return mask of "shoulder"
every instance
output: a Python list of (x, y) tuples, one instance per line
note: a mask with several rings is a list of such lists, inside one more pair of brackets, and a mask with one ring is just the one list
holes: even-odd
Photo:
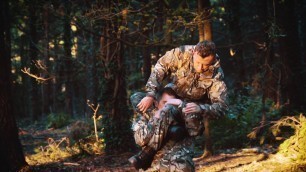
[(218, 55), (216, 53), (216, 61), (213, 66), (214, 70), (214, 77), (213, 75), (214, 80), (223, 80), (224, 78), (224, 73), (221, 67), (220, 63), (220, 59)]
[(184, 52), (193, 53), (195, 46), (196, 45), (183, 45), (177, 48), (181, 51), (179, 52), (186, 53)]

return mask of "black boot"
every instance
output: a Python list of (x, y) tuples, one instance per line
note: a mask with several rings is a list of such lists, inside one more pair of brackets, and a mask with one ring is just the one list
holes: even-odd
[(135, 155), (128, 159), (128, 160), (137, 170), (141, 169), (145, 170), (150, 167), (153, 160), (153, 158), (156, 152), (154, 149), (148, 146), (146, 146), (142, 151), (137, 154), (139, 155)]

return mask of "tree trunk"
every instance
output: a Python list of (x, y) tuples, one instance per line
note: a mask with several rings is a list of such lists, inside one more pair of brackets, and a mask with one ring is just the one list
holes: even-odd
[(64, 22), (64, 45), (65, 57), (64, 61), (65, 65), (65, 107), (65, 113), (71, 116), (73, 116), (73, 103), (72, 105), (73, 99), (73, 88), (72, 77), (71, 77), (73, 72), (72, 69), (72, 60), (71, 49), (72, 45), (71, 38), (70, 13), (71, 11), (69, 1), (65, 1), (63, 2), (65, 11)]
[[(45, 65), (47, 70), (49, 70), (49, 29), (49, 8), (50, 4), (48, 3), (46, 3), (43, 8), (43, 16), (44, 34), (44, 51), (43, 49), (44, 55), (43, 64)], [(41, 85), (42, 103), (42, 115), (45, 116), (50, 113), (49, 107), (50, 101), (50, 96), (49, 98), (51, 91), (50, 82), (46, 83), (44, 83)], [(48, 77), (48, 76), (45, 71), (42, 76), (45, 78)]]
[[(23, 94), (21, 95), (22, 97), (22, 108), (21, 110), (23, 115), (21, 116), (25, 117), (29, 117), (30, 113), (30, 103), (29, 98), (31, 95), (31, 93), (29, 89), (27, 88), (31, 88), (31, 84), (30, 79), (31, 78), (26, 75), (21, 75), (22, 81), (22, 86)], [(30, 65), (29, 59), (27, 55), (28, 50), (27, 49), (27, 37), (24, 33), (21, 37), (19, 47), (20, 45), (20, 49), (19, 53), (21, 58), (21, 69), (25, 68), (23, 67), (28, 67), (29, 63)]]
[[(95, 104), (97, 103), (97, 99), (96, 94), (97, 90), (96, 87), (97, 83), (95, 78), (96, 74), (96, 66), (95, 49), (94, 39), (92, 34), (87, 35), (87, 36), (89, 47), (87, 52), (86, 53), (86, 60), (85, 58), (86, 66), (86, 76), (87, 81), (86, 88), (86, 100), (88, 100), (92, 103)], [(92, 111), (88, 106), (86, 109), (86, 116), (88, 117), (92, 116)], [(90, 24), (90, 30), (93, 31), (93, 26), (94, 25)], [(103, 41), (100, 38), (100, 44), (102, 45), (101, 41)]]
[[(133, 144), (131, 143), (132, 138), (129, 119), (130, 119), (130, 113), (127, 107), (127, 98), (125, 77), (124, 58), (124, 50), (123, 43), (119, 42), (109, 39), (102, 38), (104, 45), (101, 45), (101, 59), (105, 70), (104, 73), (104, 79), (103, 83), (106, 83), (103, 87), (102, 102), (105, 115), (103, 120), (105, 125), (103, 132), (104, 132), (106, 148), (105, 148), (107, 152), (112, 152), (125, 151), (131, 148)], [(108, 21), (106, 21), (106, 26), (103, 31), (107, 36), (111, 37), (124, 38), (124, 31), (118, 29), (120, 25), (125, 25), (125, 21), (128, 14), (123, 11), (123, 20), (119, 21), (116, 17), (112, 20), (112, 24)], [(109, 0), (106, 5), (106, 6), (111, 14), (113, 7)], [(115, 33), (111, 31), (117, 31)]]
[(198, 0), (198, 24), (199, 38), (199, 42), (206, 40), (204, 38), (204, 24), (203, 20), (204, 10), (204, 0)]
[[(198, 14), (200, 17), (198, 22), (199, 36), (199, 40), (200, 42), (206, 40), (212, 41), (213, 36), (212, 35), (211, 13), (211, 8), (210, 1), (208, 0), (198, 0)], [(205, 131), (204, 133), (205, 139), (204, 151), (203, 155), (199, 158), (205, 158), (210, 156), (213, 154), (212, 143), (210, 135), (209, 121), (208, 119), (204, 119), (204, 123)]]
[[(164, 0), (159, 0), (157, 3), (158, 8), (156, 16), (157, 15), (156, 27), (155, 29), (161, 36), (163, 32), (164, 18), (164, 13), (165, 9)], [(161, 48), (160, 46), (156, 46), (156, 59), (154, 59), (153, 64), (157, 63), (156, 62), (160, 57), (161, 52)]]
[[(143, 69), (144, 83), (146, 83), (150, 76), (151, 72), (151, 62), (150, 49), (151, 47), (146, 46), (148, 47), (144, 47), (142, 48), (143, 62)], [(143, 44), (146, 44), (146, 40), (149, 40), (149, 36), (150, 30), (145, 30), (143, 34), (146, 36), (144, 37), (143, 38)], [(144, 19), (145, 23), (146, 22), (149, 21)]]
[[(31, 38), (29, 42), (30, 46), (29, 47), (29, 54), (31, 61), (31, 73), (37, 74), (38, 72), (37, 68), (34, 63), (38, 60), (38, 52), (37, 45), (38, 47), (37, 28), (37, 16), (36, 12), (37, 10), (36, 4), (38, 3), (36, 1), (32, 2), (27, 1), (29, 16), (30, 38)], [(32, 82), (30, 90), (31, 90), (30, 105), (31, 103), (31, 116), (33, 120), (37, 120), (41, 115), (41, 108), (40, 103), (41, 97), (39, 93), (39, 89), (37, 81), (33, 78), (31, 78), (31, 82)]]
[[(142, 50), (143, 64), (143, 68), (142, 66), (143, 72), (144, 84), (146, 83), (150, 76), (151, 72), (151, 60), (150, 51), (151, 47), (146, 46), (148, 47), (143, 47)], [(142, 31), (142, 44), (144, 45), (148, 43), (146, 42), (150, 40), (150, 36), (151, 28), (146, 25), (150, 22), (151, 22), (149, 17), (148, 17), (144, 15), (143, 16), (140, 24), (140, 28), (147, 29)], [(148, 0), (144, 1), (144, 4), (147, 4), (148, 2)]]
[(53, 105), (52, 103), (52, 108), (55, 113), (57, 113), (61, 110), (59, 110), (60, 104), (58, 100), (57, 101), (57, 97), (60, 93), (61, 86), (60, 81), (59, 75), (60, 76), (61, 65), (61, 61), (58, 54), (59, 50), (58, 40), (56, 39), (54, 39), (54, 46), (53, 51), (55, 52), (54, 59), (53, 73), (54, 77), (52, 81), (52, 99)]
[(305, 94), (305, 88), (306, 82), (303, 75), (301, 71), (306, 70), (303, 68), (305, 65), (301, 63), (301, 59), (306, 57), (301, 57), (299, 49), (299, 45), (297, 40), (299, 40), (298, 29), (297, 17), (295, 12), (297, 7), (302, 5), (296, 1), (285, 1), (283, 2), (276, 2), (277, 13), (281, 17), (278, 17), (280, 25), (284, 30), (285, 36), (283, 40), (284, 44), (284, 49), (286, 53), (284, 56), (286, 61), (283, 63), (287, 64), (290, 70), (289, 77), (288, 86), (290, 105), (291, 110), (297, 110), (304, 111), (306, 108), (305, 103), (306, 105)]
[(2, 138), (0, 141), (0, 159), (1, 163), (0, 167), (0, 171), (18, 171), (27, 165), (23, 155), (22, 148), (18, 136), (18, 131), (12, 109), (11, 84), (11, 52), (10, 37), (9, 11), (9, 5), (7, 0), (2, 0), (0, 3), (0, 9), (2, 9), (0, 16), (0, 57), (0, 119), (0, 134)]
[(233, 46), (231, 47), (233, 51), (234, 52), (233, 57), (234, 58), (236, 63), (235, 66), (237, 66), (239, 75), (238, 76), (237, 81), (238, 79), (239, 83), (237, 83), (238, 90), (239, 89), (243, 88), (244, 83), (246, 79), (245, 78), (245, 68), (243, 56), (243, 45), (239, 45), (242, 41), (241, 33), (240, 16), (241, 16), (240, 11), (241, 6), (240, 5), (240, 0), (227, 0), (226, 3), (226, 9), (228, 16), (227, 20), (228, 20), (229, 33), (230, 37), (230, 44)]

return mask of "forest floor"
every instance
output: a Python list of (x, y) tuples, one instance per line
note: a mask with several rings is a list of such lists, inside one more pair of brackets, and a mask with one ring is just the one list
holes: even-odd
[[(131, 152), (120, 154), (109, 155), (102, 152), (100, 154), (94, 155), (75, 153), (70, 153), (76, 151), (57, 151), (59, 147), (64, 147), (68, 144), (64, 138), (67, 137), (67, 130), (65, 127), (61, 129), (45, 129), (45, 125), (33, 124), (26, 127), (20, 127), (19, 130), (20, 139), (24, 149), (26, 160), (33, 169), (33, 171), (112, 171), (137, 171), (127, 162), (128, 158), (135, 154), (135, 152)], [(276, 150), (274, 147), (266, 145), (267, 146), (253, 148), (237, 149), (218, 150), (216, 154), (208, 158), (195, 161), (196, 171), (215, 172), (227, 171), (227, 172), (258, 171), (297, 171), (289, 168), (283, 168), (283, 170), (279, 170), (279, 167), (284, 167), (284, 159), (276, 154)], [(196, 155), (201, 155), (201, 150), (196, 150)], [(306, 169), (302, 169), (302, 171), (306, 171)]]

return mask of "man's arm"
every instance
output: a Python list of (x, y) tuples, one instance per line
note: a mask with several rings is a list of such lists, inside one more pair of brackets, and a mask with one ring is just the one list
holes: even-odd
[(160, 89), (161, 84), (165, 77), (176, 69), (177, 69), (177, 67), (181, 52), (179, 48), (176, 48), (169, 51), (157, 61), (157, 63), (152, 71), (150, 76), (146, 85), (147, 96), (155, 97), (156, 95), (157, 90)]
[(187, 102), (186, 107), (184, 112), (187, 113), (195, 113), (202, 112), (204, 118), (218, 118), (222, 116), (224, 116), (228, 109), (227, 100), (227, 89), (226, 85), (223, 80), (224, 76), (223, 72), (221, 68), (222, 67), (218, 67), (217, 72), (213, 78), (213, 82), (211, 87), (209, 88), (208, 93), (208, 97), (210, 100), (211, 104), (203, 103), (199, 103)]
[(150, 76), (146, 85), (146, 89), (147, 93), (146, 95), (137, 106), (140, 110), (140, 111), (144, 112), (152, 105), (153, 101), (156, 97), (156, 93), (158, 89), (160, 89), (161, 84), (164, 79), (168, 74), (176, 69), (177, 69), (178, 59), (180, 55), (181, 52), (179, 48), (176, 48), (169, 51), (163, 56), (159, 59), (152, 72)]
[(228, 109), (227, 100), (227, 88), (223, 80), (218, 80), (214, 82), (210, 89), (208, 93), (208, 95), (210, 99), (212, 104), (199, 104), (204, 116), (204, 118), (218, 118), (224, 116)]

